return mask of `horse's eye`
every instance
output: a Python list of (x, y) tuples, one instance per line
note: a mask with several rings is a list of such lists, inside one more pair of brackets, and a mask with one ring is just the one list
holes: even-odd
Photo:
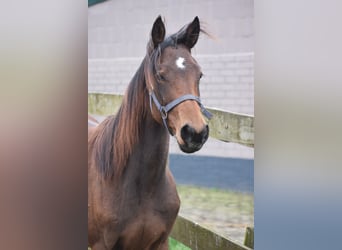
[(161, 80), (162, 81), (166, 81), (166, 79), (162, 74), (158, 73), (157, 74), (157, 79)]
[(198, 79), (198, 85), (200, 82), (201, 77), (202, 79), (203, 74), (201, 73)]

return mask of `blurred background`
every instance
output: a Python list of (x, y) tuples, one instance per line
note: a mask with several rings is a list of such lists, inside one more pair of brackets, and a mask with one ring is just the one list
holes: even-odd
[[(206, 106), (218, 108), (229, 111), (254, 115), (254, 32), (253, 28), (254, 14), (254, 4), (252, 0), (201, 1), (132, 1), (114, 1), (88, 1), (88, 92), (123, 94), (146, 53), (146, 47), (154, 20), (160, 15), (164, 18), (166, 26), (166, 33), (171, 34), (178, 31), (182, 27), (192, 21), (195, 16), (199, 16), (202, 27), (216, 38), (212, 39), (202, 34), (197, 44), (191, 52), (201, 67), (204, 74), (200, 84), (201, 98)], [(170, 140), (170, 167), (175, 177), (182, 202), (180, 213), (203, 225), (219, 233), (241, 242), (243, 241), (246, 227), (254, 224), (254, 201), (253, 197), (254, 185), (254, 149), (233, 143), (226, 143), (210, 138), (200, 151), (190, 155), (181, 152), (174, 138)]]
[[(254, 39), (255, 55), (255, 97), (256, 135), (254, 191), (255, 222), (256, 228), (255, 249), (340, 249), (340, 226), (342, 222), (342, 173), (341, 134), (342, 81), (341, 60), (342, 56), (341, 1), (334, 0), (322, 1), (285, 1), (263, 0), (253, 2), (241, 0), (233, 2), (228, 1), (187, 1), (187, 16), (180, 2), (143, 1), (143, 13), (152, 11), (148, 6), (155, 4), (153, 15), (141, 15), (148, 22), (140, 22), (148, 26), (142, 33), (136, 28), (130, 39), (138, 32), (142, 43), (136, 44), (138, 55), (123, 55), (119, 58), (143, 56), (151, 25), (157, 15), (162, 14), (166, 19), (168, 32), (173, 32), (198, 15), (201, 19), (206, 18), (208, 29), (218, 37), (217, 42), (202, 36), (193, 52), (196, 58), (203, 54), (201, 49), (220, 48), (220, 54), (253, 52), (252, 43), (249, 50), (227, 51), (223, 53), (222, 46), (235, 49), (233, 39), (226, 43), (222, 42), (228, 31), (241, 32), (244, 28), (230, 24), (218, 26), (216, 16), (233, 20), (233, 16), (248, 12), (253, 16), (252, 7), (237, 9), (235, 5), (254, 6), (255, 27), (249, 39)], [(115, 24), (129, 30), (131, 26), (123, 23), (139, 17), (131, 8), (124, 9), (123, 5), (134, 4), (130, 1), (110, 1), (89, 7), (87, 2), (81, 0), (69, 1), (64, 0), (56, 1), (3, 1), (0, 10), (0, 114), (1, 118), (0, 127), (0, 240), (2, 249), (87, 249), (87, 237), (87, 120), (88, 62), (96, 61), (87, 38), (92, 39), (90, 25), (95, 25), (93, 16), (101, 20), (103, 12), (112, 11), (106, 18), (121, 17)], [(186, 197), (195, 195), (195, 191), (184, 185), (179, 190)], [(210, 75), (205, 71), (202, 88)], [(230, 156), (222, 160), (234, 158), (240, 161), (244, 157)], [(229, 110), (235, 108), (217, 105), (213, 105)], [(196, 9), (206, 3), (207, 9)], [(128, 35), (125, 31), (116, 34), (121, 36)], [(215, 3), (229, 6), (218, 8)], [(183, 187), (189, 191), (189, 195), (184, 194)], [(121, 53), (131, 53), (132, 48)], [(110, 9), (106, 5), (118, 6)], [(210, 214), (217, 214), (213, 208)], [(225, 198), (230, 204), (232, 199)], [(234, 145), (224, 144), (228, 148)], [(182, 206), (186, 203), (183, 197)]]

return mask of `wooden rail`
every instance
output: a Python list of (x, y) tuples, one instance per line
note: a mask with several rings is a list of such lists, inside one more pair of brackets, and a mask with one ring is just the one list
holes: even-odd
[[(232, 142), (241, 144), (250, 147), (254, 147), (254, 117), (247, 115), (224, 111), (219, 109), (211, 108), (207, 109), (213, 114), (213, 118), (209, 122), (210, 133), (210, 137), (223, 141), (228, 142)], [(91, 114), (106, 116), (116, 113), (122, 101), (122, 96), (120, 95), (107, 94), (95, 93), (88, 93), (88, 112)]]
[[(232, 240), (216, 234), (213, 232), (179, 215), (177, 216), (171, 235), (171, 237), (189, 247), (192, 249), (201, 250), (248, 250), (254, 247), (254, 228), (247, 228), (245, 238), (245, 246), (237, 243)], [(209, 121), (210, 137), (227, 142), (235, 142), (250, 147), (254, 147), (254, 117), (252, 116), (225, 111), (213, 108), (206, 108), (213, 114), (213, 118)], [(107, 116), (116, 113), (122, 101), (122, 95), (105, 94), (97, 93), (88, 93), (88, 113), (103, 116)]]
[(216, 234), (200, 225), (189, 220), (179, 215), (178, 216), (174, 225), (170, 236), (178, 241), (191, 248), (191, 249), (202, 250), (250, 250), (251, 248), (239, 244), (230, 239), (224, 237)]

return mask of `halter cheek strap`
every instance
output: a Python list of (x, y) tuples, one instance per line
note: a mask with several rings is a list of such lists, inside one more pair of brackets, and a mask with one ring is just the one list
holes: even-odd
[(153, 91), (151, 91), (149, 95), (150, 97), (150, 108), (152, 112), (152, 99), (160, 113), (164, 124), (167, 129), (171, 135), (173, 135), (169, 127), (168, 126), (166, 121), (168, 116), (168, 112), (172, 110), (174, 107), (187, 100), (193, 100), (197, 102), (200, 107), (202, 112), (204, 116), (210, 119), (212, 118), (212, 114), (205, 108), (201, 102), (200, 98), (196, 96), (190, 94), (184, 95), (172, 101), (166, 105), (164, 106), (161, 105)]

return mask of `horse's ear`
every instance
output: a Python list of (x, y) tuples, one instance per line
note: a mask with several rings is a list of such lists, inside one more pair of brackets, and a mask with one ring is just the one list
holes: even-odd
[(192, 22), (193, 23), (190, 23), (186, 29), (184, 43), (189, 49), (193, 48), (197, 42), (199, 36), (200, 30), (200, 25), (199, 18), (196, 16)]
[(162, 20), (161, 16), (158, 16), (153, 25), (151, 33), (151, 37), (153, 44), (154, 48), (155, 48), (164, 40), (165, 36), (165, 26)]

